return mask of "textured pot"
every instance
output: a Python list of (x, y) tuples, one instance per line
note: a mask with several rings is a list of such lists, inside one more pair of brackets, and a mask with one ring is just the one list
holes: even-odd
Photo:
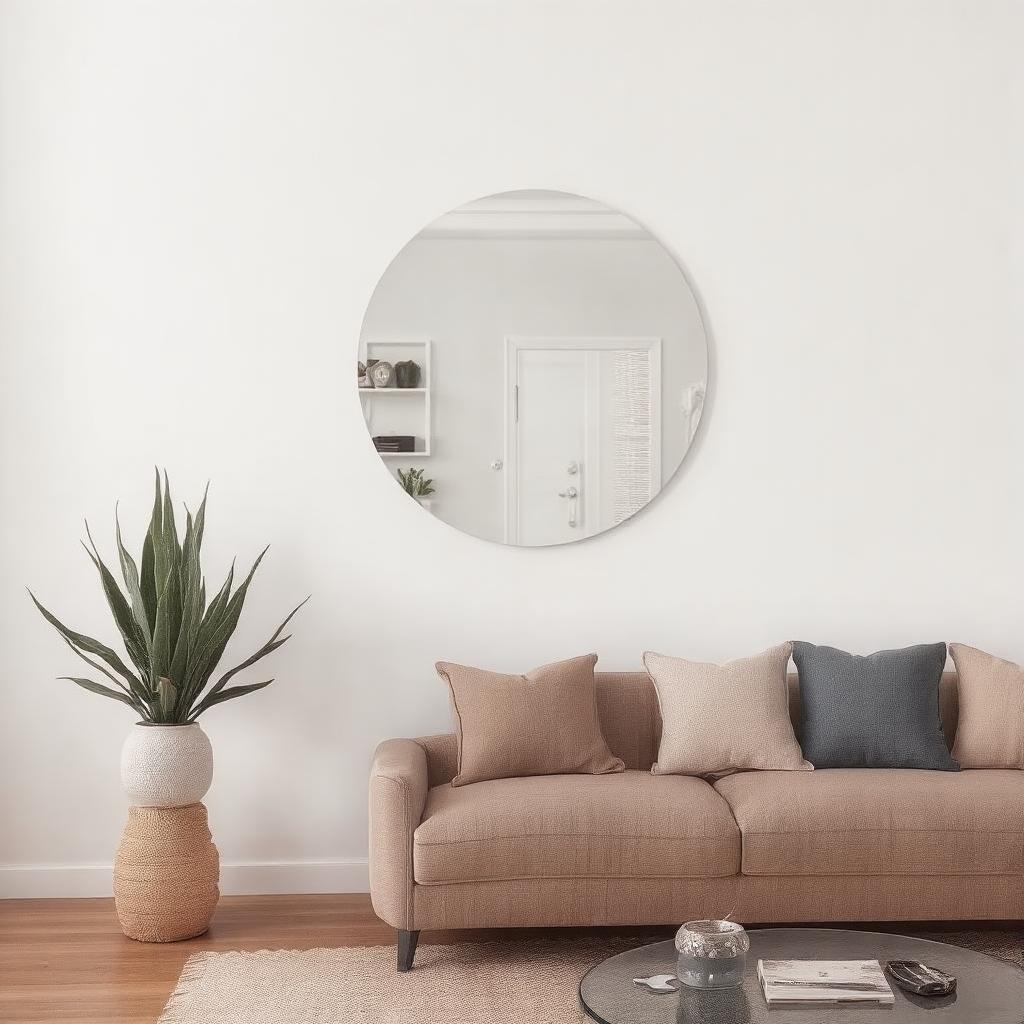
[(185, 725), (135, 725), (124, 743), (121, 759), (121, 785), (132, 805), (146, 807), (177, 807), (199, 803), (211, 786), (213, 771), (213, 753), (209, 739), (197, 723)]
[(208, 827), (206, 807), (200, 802), (182, 807), (131, 807), (114, 864), (114, 895), (116, 912), (124, 934), (136, 940), (150, 942), (171, 942), (193, 937), (207, 931), (219, 898), (219, 857)]

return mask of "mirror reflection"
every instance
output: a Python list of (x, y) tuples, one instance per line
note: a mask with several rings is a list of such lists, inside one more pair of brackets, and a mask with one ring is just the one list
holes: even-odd
[(617, 526), (651, 501), (679, 467), (693, 440), (703, 407), (707, 375), (707, 343), (696, 300), (676, 261), (650, 233), (622, 214), (590, 199), (558, 192), (528, 190), (490, 196), (459, 207), (430, 224), (405, 246), (384, 273), (367, 308), (359, 344), (357, 378), (366, 425), (378, 453), (400, 486), (426, 510), (460, 530), (491, 541), (536, 547), (580, 540)]

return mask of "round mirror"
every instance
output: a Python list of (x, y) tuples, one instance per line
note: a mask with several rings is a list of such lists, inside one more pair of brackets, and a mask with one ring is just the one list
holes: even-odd
[(652, 500), (677, 470), (691, 444), (701, 416), (707, 377), (707, 344), (697, 302), (676, 261), (652, 235), (629, 218), (592, 200), (559, 192), (528, 190), (494, 195), (459, 207), (427, 226), (394, 259), (376, 287), (363, 322), (358, 358), (360, 399), (372, 442), (398, 485), (430, 513), (462, 531), (492, 541), (531, 546), (559, 544), (587, 538), (618, 525)]

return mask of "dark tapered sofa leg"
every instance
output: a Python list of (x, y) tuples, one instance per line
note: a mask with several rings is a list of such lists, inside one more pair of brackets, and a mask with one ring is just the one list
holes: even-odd
[(398, 946), (397, 967), (399, 972), (406, 972), (411, 970), (420, 932), (419, 930), (412, 931), (404, 930), (398, 930)]

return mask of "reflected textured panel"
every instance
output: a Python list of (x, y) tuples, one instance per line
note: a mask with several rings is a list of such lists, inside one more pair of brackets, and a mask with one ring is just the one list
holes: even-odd
[(652, 379), (649, 353), (618, 351), (613, 354), (613, 379), (611, 416), (612, 438), (611, 468), (613, 481), (612, 514), (613, 524), (617, 525), (644, 507), (655, 494), (652, 484), (654, 442), (656, 433), (660, 435), (661, 424), (654, 422), (652, 403)]

